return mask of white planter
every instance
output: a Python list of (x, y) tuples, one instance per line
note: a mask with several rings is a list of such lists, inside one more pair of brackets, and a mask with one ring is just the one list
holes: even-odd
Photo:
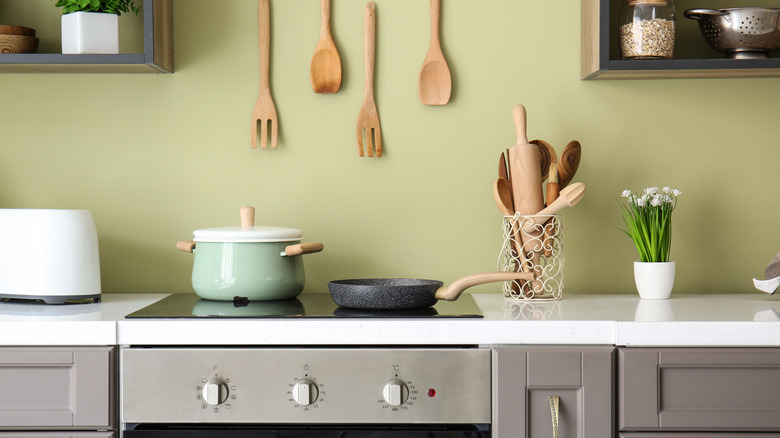
[(118, 15), (107, 13), (85, 12), (77, 12), (63, 15), (61, 20), (62, 54), (119, 54)]
[(673, 288), (675, 273), (675, 262), (634, 262), (634, 275), (636, 287), (641, 299), (668, 299)]

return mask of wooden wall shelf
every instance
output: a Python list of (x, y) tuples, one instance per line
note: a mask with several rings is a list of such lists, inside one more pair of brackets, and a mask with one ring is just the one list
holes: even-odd
[(173, 73), (173, 65), (172, 0), (143, 0), (144, 53), (134, 54), (74, 54), (46, 53), (16, 54), (0, 54), (0, 73)]
[[(645, 79), (668, 78), (727, 78), (750, 77), (780, 77), (780, 58), (752, 59), (726, 59), (722, 57), (707, 59), (634, 60), (615, 59), (613, 47), (613, 56), (610, 56), (610, 36), (613, 31), (610, 27), (610, 0), (582, 0), (581, 25), (581, 78), (586, 80), (593, 79)], [(688, 19), (682, 17), (683, 9), (679, 5), (678, 1), (677, 21)]]

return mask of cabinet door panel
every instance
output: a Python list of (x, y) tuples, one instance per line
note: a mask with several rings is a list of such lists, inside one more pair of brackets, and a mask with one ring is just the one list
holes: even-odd
[(604, 437), (614, 436), (613, 395), (614, 384), (613, 347), (539, 347), (502, 346), (493, 348), (493, 411), (492, 438), (524, 438), (552, 436), (552, 419), (548, 396), (559, 396), (558, 419), (558, 429), (560, 437), (575, 438)]
[(767, 349), (706, 349), (702, 348), (664, 349), (621, 348), (618, 355), (619, 381), (619, 426), (621, 430), (663, 429), (726, 430), (780, 431), (780, 352)]
[(113, 347), (86, 347), (82, 348), (62, 347), (29, 347), (13, 348), (0, 348), (0, 378), (4, 383), (2, 392), (4, 396), (0, 398), (0, 429), (69, 428), (108, 429), (113, 425), (113, 404), (114, 374)]

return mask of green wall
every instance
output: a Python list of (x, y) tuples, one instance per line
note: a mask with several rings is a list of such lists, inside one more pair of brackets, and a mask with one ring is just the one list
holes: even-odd
[[(272, 88), (281, 124), (278, 150), (250, 149), (250, 117), (258, 92), (257, 2), (248, 0), (175, 0), (174, 5), (175, 74), (0, 74), (0, 208), (71, 208), (92, 210), (99, 232), (104, 292), (190, 292), (191, 255), (176, 251), (175, 241), (189, 239), (193, 229), (237, 224), (240, 205), (255, 205), (258, 224), (302, 228), (305, 240), (325, 242), (324, 253), (306, 256), (307, 292), (325, 292), (327, 280), (363, 276), (414, 276), (450, 281), (467, 274), (495, 269), (501, 242), (500, 217), (491, 194), (499, 153), (516, 142), (511, 107), (520, 102), (528, 109), (528, 137), (549, 140), (559, 152), (570, 139), (582, 142), (584, 158), (576, 179), (589, 187), (583, 202), (562, 214), (565, 228), (565, 293), (634, 293), (631, 262), (637, 258), (631, 241), (618, 230), (621, 223), (617, 199), (622, 190), (667, 185), (683, 190), (674, 219), (673, 259), (677, 261), (676, 293), (756, 293), (751, 283), (780, 248), (776, 187), (779, 78), (759, 79), (580, 81), (580, 1), (444, 0), (442, 8), (442, 44), (454, 76), (453, 100), (444, 107), (423, 107), (417, 97), (417, 76), (429, 42), (429, 2), (422, 0), (377, 0), (377, 56), (376, 99), (381, 119), (385, 156), (378, 159), (358, 158), (354, 129), (363, 94), (363, 0), (333, 0), (332, 29), (344, 63), (343, 89), (335, 95), (314, 95), (309, 84), (309, 64), (320, 31), (318, 0), (272, 0)], [(10, 18), (13, 1), (0, 0), (0, 21)], [(57, 28), (41, 44), (58, 51)], [(497, 285), (474, 288), (484, 292), (498, 291)], [(48, 12), (52, 5), (36, 0)]]

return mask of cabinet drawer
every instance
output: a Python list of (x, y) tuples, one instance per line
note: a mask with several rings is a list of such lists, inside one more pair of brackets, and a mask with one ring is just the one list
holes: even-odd
[(618, 354), (619, 389), (618, 393), (619, 429), (625, 431), (635, 431), (652, 429), (669, 430), (722, 431), (780, 431), (780, 349), (714, 348), (671, 348), (667, 349), (621, 348)]
[[(0, 381), (4, 382), (0, 401), (0, 429), (110, 429), (114, 426), (115, 362), (115, 347), (0, 347)], [(67, 434), (58, 436), (73, 436)]]
[(557, 415), (559, 436), (575, 438), (614, 437), (613, 410), (614, 353), (612, 347), (542, 347), (496, 346), (493, 350), (493, 405), (492, 438), (503, 438), (552, 437), (552, 415), (549, 396), (557, 396), (559, 400)]

